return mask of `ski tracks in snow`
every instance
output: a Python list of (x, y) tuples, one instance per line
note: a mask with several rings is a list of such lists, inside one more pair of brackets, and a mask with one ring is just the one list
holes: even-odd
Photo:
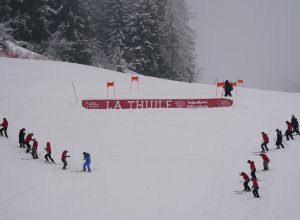
[[(210, 175), (207, 179), (209, 183), (210, 188), (208, 190), (208, 201), (206, 201), (206, 206), (202, 214), (203, 218), (209, 218), (213, 215), (213, 219), (222, 219), (222, 208), (224, 204), (225, 200), (226, 192), (226, 184), (225, 182), (227, 174), (225, 172), (221, 178), (219, 170), (226, 165), (226, 156), (222, 157), (222, 160), (216, 161), (214, 155), (226, 153), (223, 151), (227, 148), (224, 145), (220, 146), (220, 139), (226, 137), (226, 133), (224, 137), (220, 136), (218, 138), (212, 137), (208, 137), (210, 141), (209, 148), (209, 152), (211, 160), (210, 161)], [(219, 119), (216, 111), (211, 114), (210, 119), (211, 123), (209, 123), (208, 134), (214, 134), (215, 129), (214, 127), (218, 122)], [(225, 139), (222, 143), (227, 143)], [(226, 124), (229, 122), (225, 122)]]
[[(35, 177), (34, 179), (28, 172), (27, 176), (17, 177), (20, 178), (26, 178), (30, 179), (30, 181), (26, 181), (26, 183), (30, 183), (26, 186), (26, 190), (22, 190), (24, 188), (19, 189), (17, 186), (14, 191), (9, 191), (12, 193), (6, 198), (1, 197), (0, 205), (0, 209), (4, 215), (6, 220), (7, 219), (11, 219), (9, 212), (9, 207), (13, 207), (15, 205), (13, 205), (17, 199), (30, 197), (30, 194), (34, 191), (37, 186), (38, 188), (38, 181), (35, 181)], [(9, 138), (8, 140), (0, 142), (1, 148), (4, 144), (4, 147), (10, 148), (12, 151), (7, 151), (5, 152), (10, 152), (10, 154), (5, 156), (7, 156), (10, 161), (11, 157), (15, 157), (17, 158), (19, 154), (17, 152), (16, 144), (12, 141)], [(39, 173), (39, 178), (43, 178), (41, 179), (47, 178), (47, 174), (45, 171), (43, 174)], [(15, 173), (17, 172), (13, 170), (8, 167), (5, 167), (9, 170), (6, 172)], [(23, 181), (18, 181), (20, 182), (11, 183), (11, 185), (16, 184), (23, 184)], [(17, 167), (12, 167), (15, 168), (19, 168)]]

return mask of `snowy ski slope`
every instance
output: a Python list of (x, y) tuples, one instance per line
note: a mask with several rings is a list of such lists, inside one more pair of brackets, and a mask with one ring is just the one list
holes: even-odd
[[(294, 93), (273, 92), (243, 88), (238, 91), (239, 95), (234, 97), (234, 106), (230, 108), (210, 109), (159, 109), (137, 110), (86, 110), (77, 103), (73, 93), (72, 82), (74, 83), (79, 100), (87, 98), (97, 99), (106, 98), (105, 81), (115, 79), (117, 98), (208, 98), (215, 97), (215, 87), (210, 85), (181, 83), (141, 76), (141, 91), (129, 90), (130, 75), (86, 66), (59, 62), (0, 58), (0, 119), (6, 117), (9, 122), (8, 139), (0, 138), (1, 159), (0, 164), (0, 219), (7, 220), (99, 219), (108, 220), (188, 220), (211, 219), (299, 219), (300, 183), (299, 157), (300, 153), (300, 137), (296, 136), (294, 141), (287, 142), (286, 149), (270, 151), (270, 171), (258, 173), (261, 199), (254, 199), (252, 193), (237, 194), (233, 191), (244, 189), (238, 172), (245, 171), (249, 174), (248, 159), (255, 160), (258, 171), (262, 169), (262, 159), (250, 152), (260, 150), (261, 131), (268, 132), (271, 142), (268, 148), (275, 148), (274, 138), (276, 128), (286, 131), (285, 121), (295, 114), (300, 120), (300, 94)], [(18, 132), (24, 126), (27, 132), (32, 132), (39, 143), (40, 160), (24, 160), (31, 157), (18, 147)], [(92, 173), (70, 172), (82, 169), (82, 151), (90, 152), (92, 161)], [(44, 163), (46, 141), (51, 141), (54, 159), (58, 165)], [(68, 170), (61, 170), (60, 155), (66, 148), (70, 154)]]

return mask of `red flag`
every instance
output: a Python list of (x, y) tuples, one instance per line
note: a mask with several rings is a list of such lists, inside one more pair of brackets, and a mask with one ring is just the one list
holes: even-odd
[(137, 76), (131, 76), (131, 81), (139, 81), (139, 77)]
[(110, 87), (114, 87), (114, 82), (107, 82), (107, 88)]
[(237, 86), (237, 82), (231, 82), (232, 87), (236, 87)]
[(244, 84), (244, 80), (238, 80), (238, 84)]
[(222, 87), (223, 89), (224, 85), (224, 82), (217, 82), (217, 87)]

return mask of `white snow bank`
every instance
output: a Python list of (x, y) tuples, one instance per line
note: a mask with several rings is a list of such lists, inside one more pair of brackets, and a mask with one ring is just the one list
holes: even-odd
[(30, 59), (46, 60), (47, 59), (46, 57), (32, 51), (19, 46), (12, 42), (6, 42), (6, 49), (1, 49), (0, 47), (0, 56), (15, 58)]
[[(2, 154), (0, 162), (0, 218), (13, 220), (22, 219), (38, 220), (43, 219), (86, 219), (125, 220), (240, 219), (298, 219), (298, 207), (300, 195), (300, 171), (298, 160), (300, 138), (289, 142), (285, 150), (270, 151), (270, 172), (258, 173), (261, 199), (254, 199), (251, 193), (239, 195), (232, 192), (243, 188), (239, 172), (244, 171), (249, 172), (248, 159), (255, 160), (258, 170), (262, 169), (261, 157), (249, 153), (260, 149), (261, 131), (269, 133), (271, 142), (269, 147), (274, 148), (275, 127), (285, 131), (285, 121), (290, 119), (292, 112), (300, 119), (300, 94), (294, 93), (270, 92), (240, 88), (238, 97), (234, 97), (234, 104), (233, 108), (215, 109), (158, 109), (136, 110), (86, 110), (76, 103), (72, 87), (72, 80), (75, 84), (79, 99), (88, 98), (106, 98), (106, 80), (115, 80), (118, 98), (207, 98), (215, 96), (215, 87), (207, 85), (181, 83), (141, 76), (141, 91), (129, 90), (131, 75), (80, 65), (57, 62), (0, 58), (0, 117), (6, 117), (10, 124), (8, 132), (9, 139), (0, 138), (0, 146)], [(23, 126), (27, 132), (33, 132), (35, 137), (39, 142), (39, 160), (21, 160), (31, 157), (18, 147), (17, 133)], [(60, 166), (43, 163), (44, 148), (47, 141), (51, 142), (55, 161), (59, 164), (62, 151), (68, 149), (71, 156), (67, 171), (62, 170)], [(82, 151), (91, 152), (92, 164), (92, 173), (79, 173), (70, 171), (82, 169)]]

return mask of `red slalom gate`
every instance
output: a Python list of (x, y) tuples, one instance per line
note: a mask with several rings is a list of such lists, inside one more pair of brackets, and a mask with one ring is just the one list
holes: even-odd
[(211, 99), (146, 99), (124, 100), (82, 100), (82, 106), (87, 109), (145, 109), (166, 108), (209, 108), (224, 107), (228, 107), (232, 106), (233, 102), (231, 99), (219, 98), (213, 98)]

